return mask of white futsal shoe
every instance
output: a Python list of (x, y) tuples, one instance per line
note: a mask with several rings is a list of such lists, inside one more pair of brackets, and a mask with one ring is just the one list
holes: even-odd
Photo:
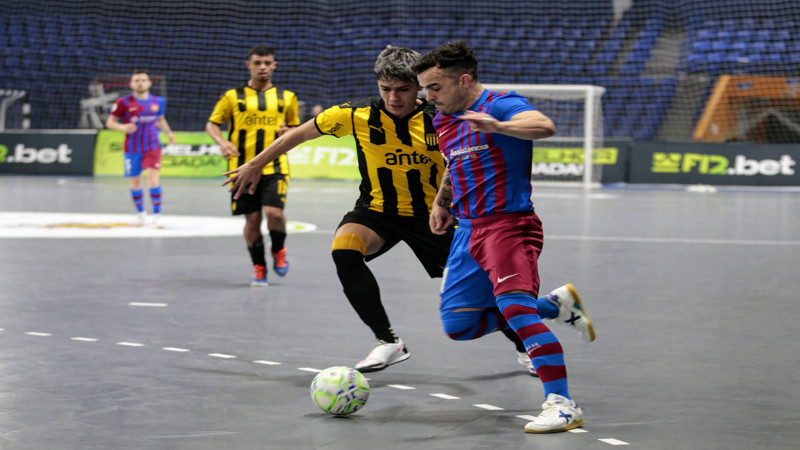
[(575, 288), (572, 284), (567, 284), (554, 290), (548, 295), (551, 301), (555, 301), (559, 307), (559, 313), (557, 317), (553, 319), (555, 322), (569, 326), (575, 329), (584, 341), (590, 342), (595, 340), (595, 333), (592, 322), (587, 312), (586, 312)]
[(531, 376), (538, 377), (538, 376), (531, 360), (527, 353), (523, 352), (518, 352), (517, 362), (528, 370)]
[(560, 395), (551, 392), (547, 397), (546, 401), (542, 405), (542, 412), (531, 422), (524, 426), (524, 430), (529, 433), (553, 433), (567, 431), (581, 426), (584, 422), (582, 410), (578, 407), (574, 401)]
[(136, 226), (140, 227), (146, 225), (147, 219), (147, 214), (144, 212), (139, 212), (141, 213), (137, 213), (134, 219), (133, 225)]
[(390, 365), (404, 361), (411, 356), (402, 340), (398, 338), (398, 343), (389, 343), (379, 340), (373, 349), (365, 359), (357, 363), (354, 368), (361, 372), (373, 372), (382, 370)]

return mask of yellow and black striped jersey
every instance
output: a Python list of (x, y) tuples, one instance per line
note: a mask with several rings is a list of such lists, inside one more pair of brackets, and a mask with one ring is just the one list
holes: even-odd
[(433, 105), (425, 101), (413, 112), (404, 118), (398, 118), (387, 112), (381, 97), (374, 97), (329, 108), (315, 117), (315, 125), (321, 133), (340, 137), (351, 134), (355, 138), (359, 169), (361, 177), (360, 194), (356, 206), (384, 213), (405, 216), (428, 217), (445, 168), (444, 160), (439, 151), (437, 138), (432, 122), (435, 109)]
[[(282, 125), (299, 126), (298, 101), (294, 92), (273, 87), (264, 91), (258, 91), (245, 85), (226, 91), (219, 99), (209, 119), (210, 122), (220, 125), (229, 122), (229, 139), (238, 149), (239, 157), (229, 159), (229, 169), (233, 170), (253, 158), (275, 140)], [(263, 174), (289, 174), (288, 157), (284, 154), (264, 167)]]

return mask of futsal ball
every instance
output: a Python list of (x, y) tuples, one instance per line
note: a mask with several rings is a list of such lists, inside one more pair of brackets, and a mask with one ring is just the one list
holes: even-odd
[(365, 377), (358, 371), (348, 367), (339, 366), (328, 368), (318, 373), (311, 383), (310, 390), (311, 396), (316, 405), (325, 412), (334, 415), (347, 415), (355, 412), (364, 407), (369, 395), (369, 386)]

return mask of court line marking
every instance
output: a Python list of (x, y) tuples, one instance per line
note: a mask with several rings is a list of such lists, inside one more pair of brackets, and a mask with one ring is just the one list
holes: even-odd
[(432, 393), (434, 394), (429, 394), (429, 395), (440, 398), (448, 400), (460, 399), (460, 397), (450, 395), (442, 393)]
[(626, 445), (630, 445), (627, 442), (611, 438), (604, 438), (602, 439), (598, 439), (599, 441), (612, 445), (617, 446)]
[(584, 241), (615, 242), (650, 243), (692, 244), (729, 245), (759, 245), (782, 246), (800, 246), (800, 241), (753, 240), (719, 239), (672, 238), (623, 237), (617, 236), (601, 237), (603, 236), (582, 236), (560, 235), (548, 235), (546, 239)]
[(129, 302), (128, 304), (129, 306), (150, 307), (165, 307), (169, 305), (166, 303), (159, 303), (137, 302)]
[(191, 350), (190, 349), (174, 347), (162, 347), (162, 350), (176, 352), (191, 352)]
[(484, 409), (492, 411), (499, 410), (504, 410), (504, 408), (488, 404), (473, 404), (473, 406)]
[[(600, 438), (599, 441), (616, 446), (631, 445), (627, 442), (612, 438)], [(498, 406), (482, 403), (484, 404), (473, 404), (473, 406), (490, 411), (501, 411), (505, 409)], [(132, 347), (145, 347), (145, 344), (135, 342), (124, 341), (115, 343), (116, 345)], [(208, 356), (225, 359), (234, 359), (238, 356), (221, 353), (209, 353)], [(428, 394), (435, 397), (451, 400), (462, 399), (459, 397), (441, 393)], [(400, 390), (416, 390), (417, 388), (410, 386), (395, 384), (391, 384), (386, 386)], [(184, 348), (174, 347), (162, 347), (162, 350), (177, 352), (191, 352), (192, 350)], [(99, 338), (73, 337), (69, 339), (76, 341), (98, 342)], [(253, 363), (268, 365), (281, 365), (282, 363), (273, 361), (261, 360), (255, 360), (251, 362)], [(52, 333), (40, 332), (25, 332), (24, 334), (33, 336), (46, 337), (52, 336)], [(301, 367), (296, 370), (317, 373), (322, 372), (322, 370), (308, 367)], [(534, 420), (537, 416), (525, 415), (516, 415), (515, 417), (530, 421)], [(587, 429), (577, 428), (572, 430), (567, 431), (571, 433), (588, 433)], [(6, 331), (3, 327), (0, 331)]]

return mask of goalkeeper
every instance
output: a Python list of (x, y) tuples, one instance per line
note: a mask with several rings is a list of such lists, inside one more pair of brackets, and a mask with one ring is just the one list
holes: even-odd
[[(353, 209), (344, 216), (335, 233), (332, 246), (332, 257), (345, 295), (361, 319), (374, 333), (377, 343), (367, 357), (353, 367), (362, 372), (378, 371), (409, 358), (410, 354), (404, 342), (393, 331), (387, 314), (382, 304), (378, 282), (366, 263), (385, 253), (402, 240), (410, 247), (430, 277), (442, 277), (453, 236), (453, 226), (439, 236), (431, 231), (428, 223), (433, 201), (446, 166), (439, 149), (432, 121), (435, 110), (432, 104), (418, 97), (420, 87), (411, 67), (420, 55), (409, 48), (389, 46), (377, 58), (374, 66), (380, 96), (365, 99), (328, 108), (309, 121), (281, 136), (247, 163), (224, 174), (231, 176), (222, 185), (229, 184), (235, 198), (253, 191), (258, 184), (263, 166), (304, 142), (325, 134), (339, 137), (351, 135), (355, 138), (361, 177), (360, 194)], [(517, 360), (535, 374), (521, 341), (509, 327), (507, 336), (514, 341), (520, 354)]]

